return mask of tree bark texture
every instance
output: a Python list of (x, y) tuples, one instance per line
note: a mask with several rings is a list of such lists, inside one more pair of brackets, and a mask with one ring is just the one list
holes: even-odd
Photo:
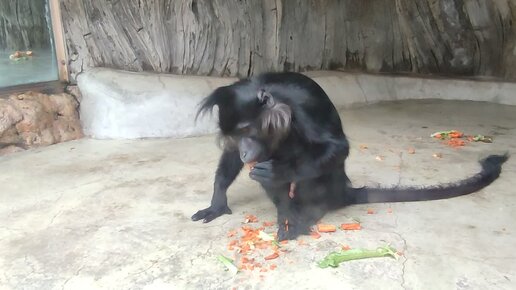
[(516, 0), (510, 0), (291, 0), (95, 0), (61, 0), (61, 7), (72, 81), (86, 67), (102, 66), (134, 71), (149, 71), (196, 75), (233, 76), (243, 77), (266, 71), (301, 71), (327, 69), (335, 69), (368, 72), (383, 72), (453, 76), (480, 76), (506, 80), (516, 80), (516, 29), (512, 23), (516, 18)]
[(26, 50), (38, 48), (50, 48), (50, 38), (47, 14), (47, 9), (48, 5), (46, 0), (0, 0), (0, 49), (15, 50)]

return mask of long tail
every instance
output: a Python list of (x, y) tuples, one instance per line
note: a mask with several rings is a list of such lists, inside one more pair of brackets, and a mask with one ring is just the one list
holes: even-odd
[(508, 153), (501, 155), (491, 155), (484, 159), (480, 160), (481, 170), (478, 174), (458, 182), (445, 184), (436, 186), (417, 188), (369, 188), (365, 187), (361, 188), (353, 188), (348, 191), (348, 204), (357, 204), (391, 202), (403, 202), (420, 201), (435, 200), (451, 198), (469, 194), (484, 188), (490, 184), (498, 178), (501, 172), (503, 163), (507, 161), (509, 157)]

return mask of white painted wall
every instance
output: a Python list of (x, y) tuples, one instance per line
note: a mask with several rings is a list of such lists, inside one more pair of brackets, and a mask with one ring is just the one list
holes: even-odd
[[(96, 68), (79, 75), (78, 84), (82, 94), (82, 101), (80, 105), (81, 122), (86, 135), (98, 139), (128, 139), (152, 137), (173, 137), (177, 138), (209, 134), (216, 131), (216, 117), (204, 117), (193, 123), (199, 102), (216, 88), (234, 82), (235, 78), (204, 77), (146, 73), (138, 73), (100, 68)], [(321, 71), (306, 73), (322, 86), (338, 108), (381, 101), (432, 98), (439, 99), (485, 101), (511, 105), (516, 105), (516, 84), (479, 81), (383, 76)]]

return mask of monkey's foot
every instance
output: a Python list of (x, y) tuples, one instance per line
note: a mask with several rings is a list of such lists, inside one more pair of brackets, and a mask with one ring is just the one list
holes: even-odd
[(203, 223), (208, 223), (220, 216), (226, 214), (232, 214), (232, 212), (230, 208), (226, 206), (215, 208), (211, 206), (207, 208), (200, 210), (191, 217), (192, 221), (197, 221), (203, 219)]
[(309, 227), (297, 226), (289, 225), (288, 229), (287, 231), (286, 227), (280, 226), (278, 230), (277, 235), (278, 241), (289, 240), (294, 240), (301, 235), (306, 235), (310, 233), (310, 229)]

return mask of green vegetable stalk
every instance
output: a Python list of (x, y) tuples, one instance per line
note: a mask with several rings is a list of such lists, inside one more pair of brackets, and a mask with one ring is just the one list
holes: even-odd
[(322, 260), (317, 263), (320, 268), (334, 267), (338, 267), (340, 263), (347, 261), (360, 259), (382, 257), (389, 257), (397, 258), (396, 250), (388, 245), (384, 247), (379, 247), (375, 250), (363, 249), (356, 249), (344, 250), (336, 252), (332, 252), (329, 254)]
[(227, 270), (228, 270), (234, 275), (238, 273), (238, 268), (233, 264), (233, 260), (226, 257), (222, 255), (219, 255), (217, 258), (218, 260), (226, 266)]

